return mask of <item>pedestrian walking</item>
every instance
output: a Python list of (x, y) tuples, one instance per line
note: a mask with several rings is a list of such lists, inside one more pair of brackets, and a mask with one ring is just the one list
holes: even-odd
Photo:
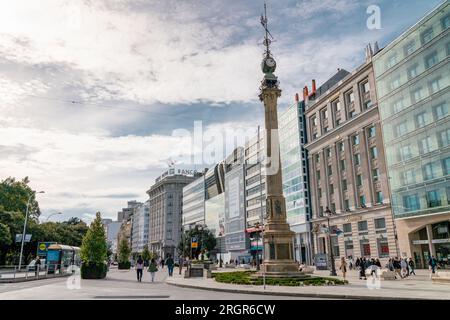
[(432, 274), (435, 274), (435, 270), (437, 265), (437, 261), (435, 257), (433, 255), (429, 260), (429, 266), (432, 272)]
[(381, 263), (379, 259), (377, 258), (375, 263), (377, 267), (381, 269), (382, 265), (381, 267)]
[(360, 265), (360, 272), (359, 279), (362, 279), (367, 280), (365, 272), (366, 272), (366, 264), (367, 262), (365, 258), (364, 257), (361, 261), (360, 259), (359, 267)]
[(340, 269), (343, 275), (343, 278), (345, 281), (346, 277), (347, 267), (347, 263), (344, 256), (343, 258), (342, 256), (341, 261)]
[(151, 259), (148, 269), (148, 272), (150, 272), (151, 278), (151, 282), (154, 282), (155, 274), (158, 270), (157, 264), (154, 258)]
[(161, 268), (164, 269), (165, 261), (162, 257), (161, 260)]
[(405, 259), (401, 259), (400, 263), (401, 269), (401, 278), (406, 278), (407, 276), (407, 269), (408, 265), (406, 261), (406, 257)]
[(168, 254), (168, 259), (167, 257), (165, 265), (166, 264), (168, 268), (168, 273), (170, 277), (173, 275), (174, 264), (174, 260), (172, 258), (170, 254)]
[(35, 275), (38, 276), (39, 276), (39, 273), (41, 265), (41, 261), (39, 257), (39, 256), (36, 257), (35, 266)]
[(144, 262), (141, 256), (139, 256), (136, 263), (135, 268), (136, 269), (137, 277), (138, 282), (142, 282), (142, 277), (144, 265)]
[(415, 272), (415, 265), (413, 260), (410, 256), (408, 264), (409, 266), (410, 271), (409, 274), (412, 275), (412, 274), (416, 275)]

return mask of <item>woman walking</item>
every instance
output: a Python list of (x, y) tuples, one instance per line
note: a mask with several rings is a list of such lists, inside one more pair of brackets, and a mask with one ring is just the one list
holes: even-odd
[(341, 261), (340, 269), (342, 272), (344, 281), (346, 279), (347, 265), (347, 263), (344, 256), (343, 258), (342, 256)]
[(154, 258), (152, 258), (148, 268), (148, 272), (150, 272), (151, 277), (151, 281), (154, 282), (155, 274), (158, 270), (157, 264)]
[(144, 262), (141, 256), (139, 256), (137, 260), (136, 266), (135, 267), (137, 274), (137, 278), (138, 282), (141, 282), (142, 280), (142, 275), (144, 266)]

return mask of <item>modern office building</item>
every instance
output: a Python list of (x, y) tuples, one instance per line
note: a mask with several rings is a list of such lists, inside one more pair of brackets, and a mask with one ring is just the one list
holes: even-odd
[(106, 227), (106, 232), (107, 242), (110, 247), (113, 254), (117, 254), (117, 243), (119, 231), (122, 223), (117, 221), (113, 221), (109, 223), (108, 223)]
[(149, 231), (149, 201), (145, 202), (146, 203), (141, 203), (135, 207), (133, 215), (132, 226), (132, 253), (137, 254), (142, 252), (145, 245), (148, 245)]
[(440, 261), (447, 264), (450, 260), (450, 114), (449, 108), (450, 98), (449, 88), (450, 78), (449, 56), (450, 52), (450, 3), (447, 0), (375, 55), (373, 60), (375, 77), (384, 142), (386, 153), (393, 212), (397, 228), (399, 249), (402, 256), (413, 257), (418, 267), (427, 267), (428, 258), (433, 254)]
[(127, 207), (118, 212), (117, 219), (118, 222), (126, 221), (132, 216), (135, 207), (141, 204), (135, 200), (131, 201), (128, 201), (127, 206)]
[(155, 252), (160, 256), (167, 257), (168, 253), (173, 257), (178, 255), (176, 248), (181, 238), (182, 226), (182, 208), (183, 188), (198, 178), (200, 174), (193, 170), (184, 170), (171, 168), (155, 180), (155, 184), (148, 190), (150, 208), (149, 211), (149, 246), (150, 251)]
[[(309, 165), (310, 194), (312, 214), (314, 255), (325, 254), (329, 257), (331, 249), (337, 261), (341, 257), (353, 257), (380, 258), (383, 264), (390, 256), (397, 256), (393, 220), (390, 205), (382, 135), (379, 117), (372, 63), (372, 50), (369, 45), (366, 51), (366, 62), (351, 73), (341, 69), (330, 79), (316, 90), (314, 80), (311, 94), (304, 87), (305, 113), (308, 137), (307, 145)], [(330, 229), (327, 218), (329, 217)]]
[(188, 230), (192, 228), (196, 225), (201, 225), (205, 224), (205, 176), (201, 176), (183, 188), (183, 195), (182, 218), (182, 225), (184, 230)]
[(309, 216), (310, 212), (309, 208), (308, 179), (307, 152), (304, 146), (307, 141), (306, 127), (304, 114), (305, 108), (304, 101), (299, 101), (298, 94), (296, 94), (295, 103), (288, 107), (284, 112), (280, 114), (278, 122), (280, 145), (280, 152), (282, 172), (283, 191), (286, 202), (287, 222), (290, 224), (291, 230), (295, 232), (294, 247), (294, 252), (296, 261), (311, 265), (313, 260), (311, 256), (312, 250)]

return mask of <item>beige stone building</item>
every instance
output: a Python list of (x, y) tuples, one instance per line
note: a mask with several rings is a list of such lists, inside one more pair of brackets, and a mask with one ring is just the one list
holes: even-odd
[[(311, 95), (306, 86), (303, 93), (306, 104), (305, 112), (308, 138), (306, 149), (308, 150), (314, 255), (330, 253), (330, 242), (336, 261), (343, 257), (354, 257), (379, 258), (383, 264), (391, 256), (397, 256), (394, 225), (391, 211), (383, 145), (371, 58), (372, 50), (368, 48), (366, 62), (351, 73), (339, 69), (333, 77), (316, 90), (314, 80)], [(330, 217), (330, 234), (327, 227), (327, 207), (332, 213)]]

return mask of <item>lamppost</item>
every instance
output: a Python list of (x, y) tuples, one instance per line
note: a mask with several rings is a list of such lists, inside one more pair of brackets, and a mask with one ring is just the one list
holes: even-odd
[(46, 219), (45, 222), (49, 222), (48, 221), (50, 218), (51, 217), (55, 215), (60, 215), (63, 213), (61, 212), (58, 212), (50, 214)]
[(335, 268), (335, 264), (332, 246), (331, 239), (330, 220), (330, 216), (334, 214), (333, 213), (327, 206), (325, 211), (327, 220), (328, 233), (329, 237), (329, 247), (330, 255), (331, 269), (330, 276), (337, 276), (336, 270)]
[(24, 225), (22, 236), (21, 247), (19, 261), (19, 273), (21, 269), (21, 268), (23, 252), (24, 242), (26, 234), (26, 229), (29, 211), (30, 201), (31, 203), (31, 198), (37, 193), (41, 194), (46, 192), (42, 191), (38, 191), (40, 192), (33, 191), (29, 196), (27, 203), (25, 220)]

